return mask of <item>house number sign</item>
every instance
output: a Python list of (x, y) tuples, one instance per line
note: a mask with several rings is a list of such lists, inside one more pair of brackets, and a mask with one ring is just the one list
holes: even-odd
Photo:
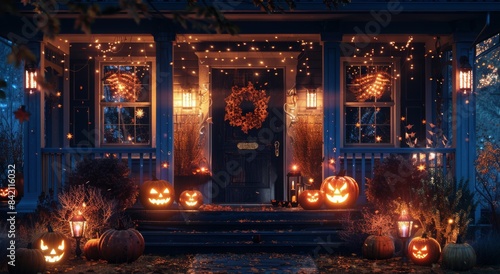
[(258, 143), (254, 142), (242, 142), (237, 144), (237, 148), (241, 150), (254, 150), (258, 148)]

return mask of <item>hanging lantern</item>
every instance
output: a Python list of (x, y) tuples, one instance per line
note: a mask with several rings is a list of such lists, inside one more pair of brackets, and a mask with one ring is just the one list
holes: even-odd
[(461, 56), (459, 62), (460, 62), (458, 70), (459, 72), (459, 91), (463, 92), (464, 94), (472, 91), (472, 68), (469, 62), (468, 57), (464, 56)]
[(317, 93), (316, 89), (307, 89), (306, 92), (307, 97), (306, 104), (307, 109), (316, 109), (317, 107)]

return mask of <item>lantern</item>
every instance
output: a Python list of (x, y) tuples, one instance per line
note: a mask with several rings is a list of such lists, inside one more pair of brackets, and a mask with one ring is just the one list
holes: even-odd
[(145, 208), (152, 209), (165, 209), (169, 207), (173, 203), (174, 197), (174, 190), (171, 184), (165, 180), (161, 180), (154, 178), (149, 181), (145, 181), (140, 188), (139, 194), (139, 198), (142, 204)]
[(203, 203), (203, 196), (201, 192), (196, 190), (185, 190), (180, 194), (179, 199), (179, 203), (183, 208), (188, 209), (193, 209), (191, 210), (198, 209)]
[(307, 89), (306, 92), (306, 108), (309, 109), (316, 109), (317, 107), (317, 93), (316, 89)]
[(439, 243), (435, 239), (428, 237), (425, 232), (421, 237), (416, 237), (411, 240), (408, 246), (408, 256), (414, 264), (427, 266), (431, 265), (439, 260), (441, 253), (441, 248)]
[(459, 76), (459, 91), (461, 91), (465, 94), (468, 92), (472, 91), (472, 68), (470, 64), (467, 56), (461, 56), (459, 61), (460, 63), (458, 68)]
[(53, 231), (52, 227), (48, 224), (47, 232), (43, 233), (34, 243), (34, 247), (41, 250), (44, 256), (47, 263), (50, 264), (55, 264), (59, 263), (64, 259), (66, 251), (66, 237), (61, 233)]
[(400, 238), (407, 239), (411, 236), (411, 232), (413, 224), (413, 220), (411, 218), (407, 213), (406, 210), (402, 210), (401, 214), (398, 219), (397, 222), (398, 231), (398, 235)]
[(359, 195), (359, 187), (356, 181), (352, 177), (346, 176), (344, 171), (341, 171), (338, 175), (334, 176), (327, 177), (322, 183), (320, 188), (325, 194), (325, 202), (327, 206), (332, 207), (349, 207), (354, 205)]
[(86, 219), (80, 214), (79, 214), (72, 217), (69, 222), (70, 225), (71, 235), (76, 241), (76, 246), (75, 253), (77, 257), (81, 257), (80, 256), (82, 252), (80, 248), (80, 241), (83, 236), (85, 232), (86, 226)]
[(313, 210), (320, 209), (322, 206), (324, 202), (324, 194), (322, 191), (318, 190), (304, 190), (299, 196), (299, 203), (303, 209), (309, 210)]
[(302, 178), (301, 173), (299, 170), (297, 165), (293, 165), (291, 170), (287, 175), (287, 183), (285, 191), (285, 199), (290, 202), (294, 203), (298, 202), (297, 198), (300, 193), (299, 189), (303, 191)]
[(33, 91), (37, 89), (37, 84), (36, 80), (37, 76), (37, 69), (33, 66), (27, 66), (25, 69), (25, 88), (30, 94), (34, 92)]
[(406, 261), (406, 246), (407, 240), (411, 235), (413, 225), (413, 221), (411, 217), (407, 214), (406, 210), (402, 210), (401, 214), (398, 218), (397, 223), (397, 229), (398, 235), (401, 239), (403, 243), (402, 256), (403, 260), (401, 262)]

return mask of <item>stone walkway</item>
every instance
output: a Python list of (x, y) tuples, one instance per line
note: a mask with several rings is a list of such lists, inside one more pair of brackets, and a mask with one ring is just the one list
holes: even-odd
[(203, 274), (244, 273), (294, 273), (315, 274), (319, 273), (313, 259), (308, 255), (293, 254), (259, 253), (251, 253), (249, 254), (199, 254), (195, 256), (191, 266), (187, 273), (192, 274)]

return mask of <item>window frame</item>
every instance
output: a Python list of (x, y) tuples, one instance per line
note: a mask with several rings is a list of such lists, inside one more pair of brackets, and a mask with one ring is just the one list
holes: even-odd
[[(340, 113), (341, 117), (340, 121), (341, 125), (340, 127), (341, 147), (399, 147), (401, 141), (398, 137), (398, 133), (400, 130), (400, 91), (401, 87), (400, 82), (401, 74), (400, 65), (400, 58), (396, 57), (392, 58), (388, 57), (355, 58), (346, 57), (342, 57), (340, 61)], [(346, 86), (345, 77), (346, 67), (353, 65), (356, 66), (382, 66), (387, 65), (391, 66), (392, 70), (391, 74), (392, 76), (391, 84), (393, 88), (392, 102), (346, 102), (346, 94), (347, 90)], [(346, 131), (346, 108), (351, 107), (371, 107), (375, 105), (381, 107), (390, 107), (390, 135), (391, 139), (389, 143), (346, 143), (346, 139), (345, 135)]]
[[(96, 58), (95, 88), (98, 92), (95, 97), (95, 103), (96, 109), (95, 114), (96, 128), (98, 128), (98, 134), (96, 134), (96, 147), (117, 147), (121, 146), (126, 147), (156, 147), (156, 58), (149, 58), (145, 61), (143, 57), (129, 57), (124, 60), (113, 61), (102, 58)], [(144, 65), (144, 62), (150, 63), (150, 87), (149, 102), (123, 102), (119, 103), (124, 107), (150, 107), (149, 132), (149, 143), (145, 144), (141, 143), (131, 144), (133, 143), (104, 143), (104, 124), (105, 126), (103, 108), (105, 107), (116, 106), (118, 103), (100, 101), (104, 91), (104, 66), (139, 66)]]

